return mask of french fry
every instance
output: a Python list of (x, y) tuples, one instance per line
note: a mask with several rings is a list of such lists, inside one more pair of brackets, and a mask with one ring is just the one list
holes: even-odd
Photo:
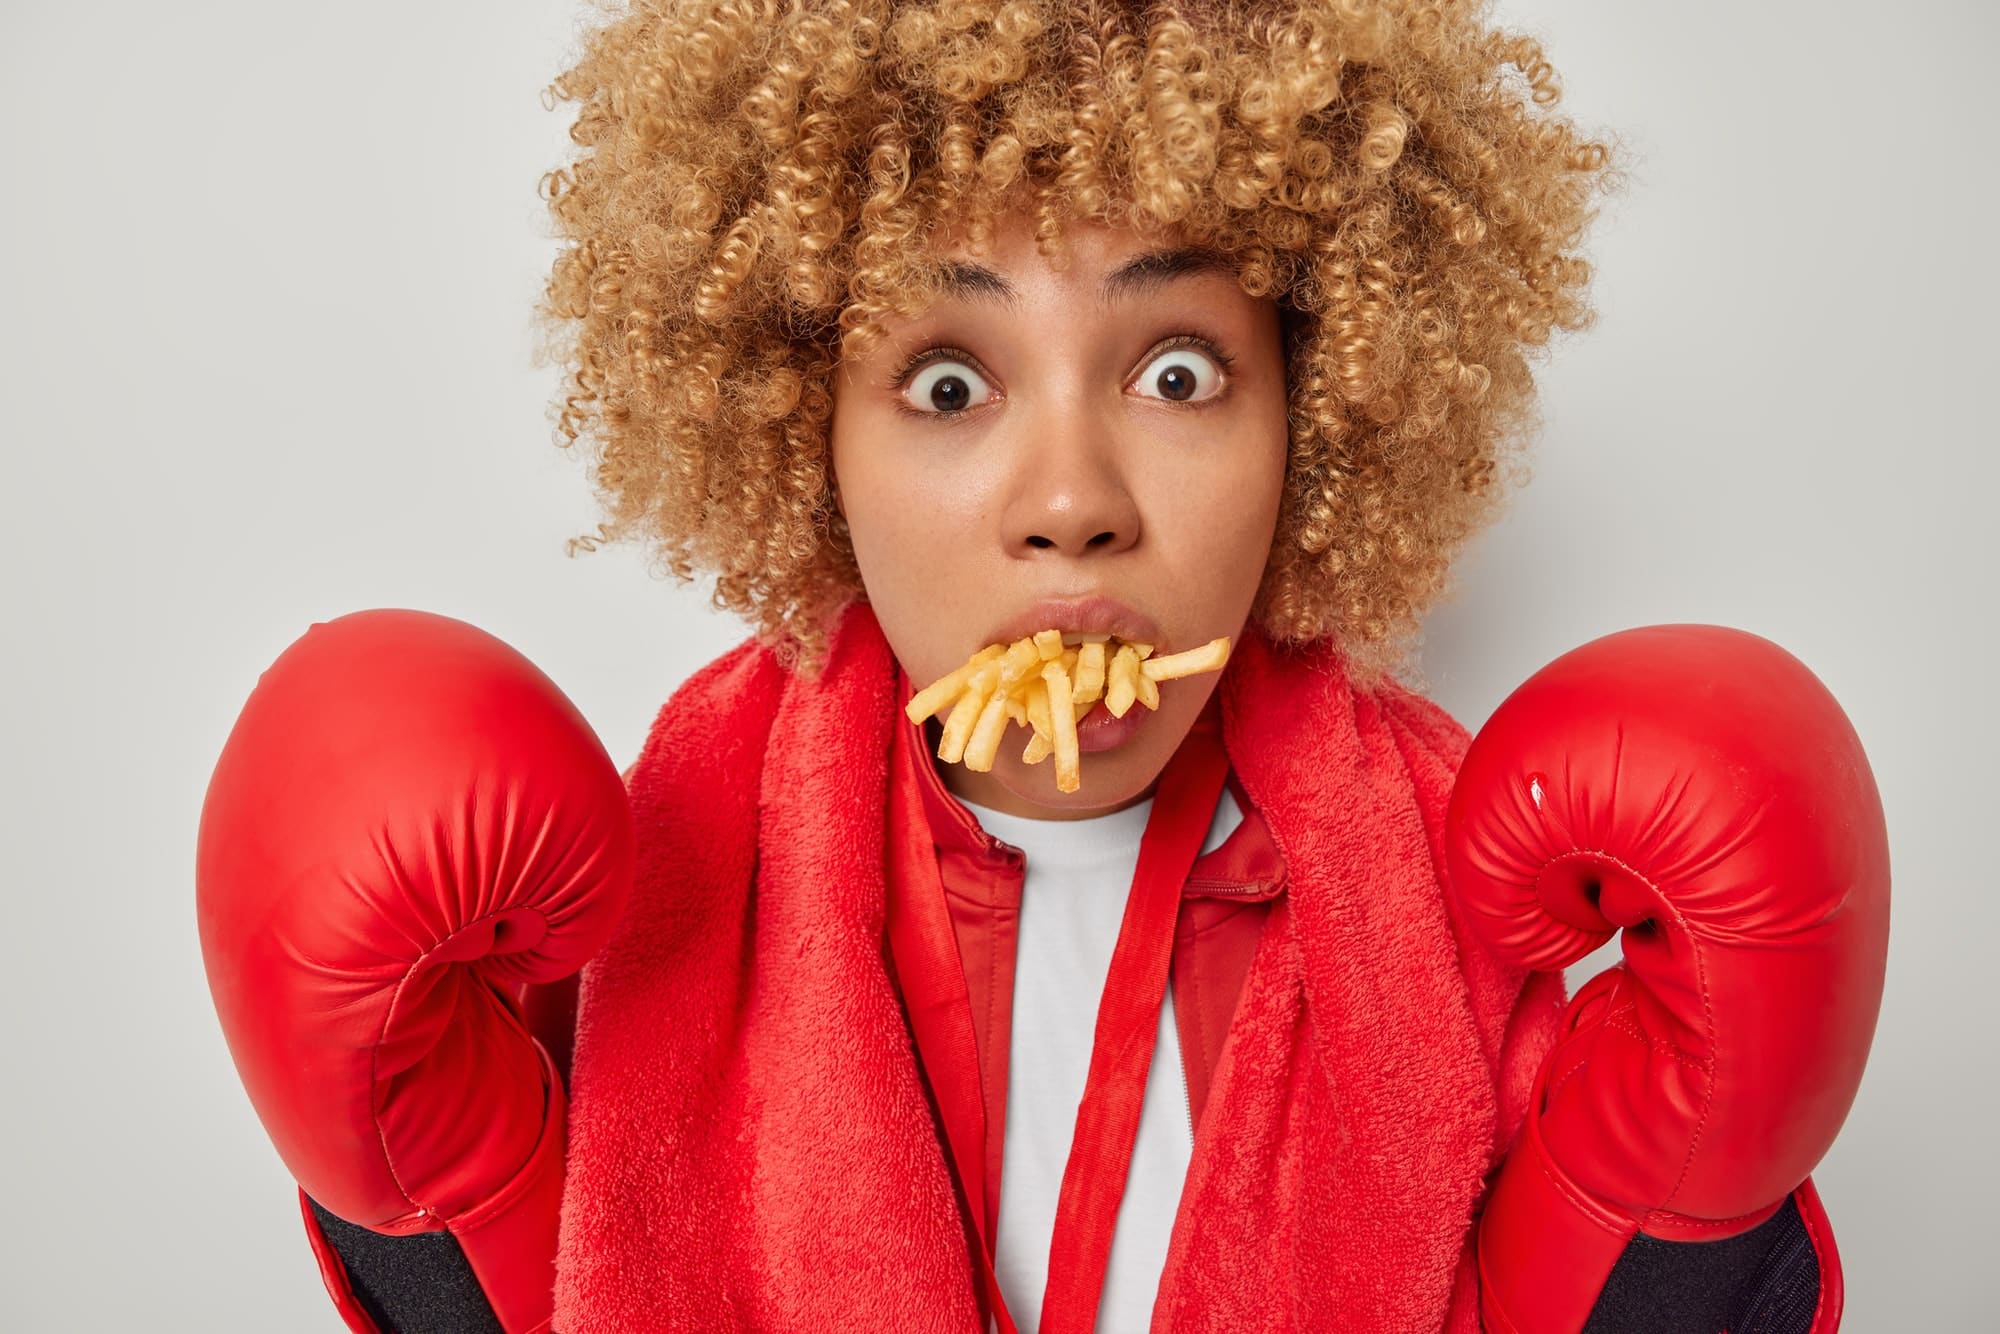
[(1042, 661), (1040, 652), (1033, 638), (1024, 638), (1014, 642), (1002, 655), (998, 689), (1004, 693), (1012, 693), (1015, 687), (1039, 672)]
[(1047, 685), (1052, 718), (1057, 788), (1063, 792), (1075, 792), (1080, 784), (1079, 759), (1075, 716), (1070, 696), (1070, 681), (1059, 661), (1052, 661), (1044, 665), (1042, 676)]
[(1063, 648), (1061, 630), (1049, 629), (1036, 634), (1033, 638), (1041, 658), (1045, 661), (1060, 657)]
[(962, 760), (968, 770), (987, 773), (992, 769), (1000, 740), (1008, 721), (1006, 709), (1010, 697), (1004, 690), (996, 687), (984, 705), (963, 752)]
[(1106, 645), (1102, 642), (1087, 642), (1079, 648), (1072, 692), (1072, 700), (1079, 704), (1087, 704), (1101, 697), (1104, 689)]
[(961, 760), (972, 731), (999, 676), (998, 661), (989, 660), (974, 670), (945, 723), (937, 756), (948, 763), (955, 763)]
[(1232, 644), (1228, 637), (1218, 637), (1199, 647), (1153, 659), (1148, 659), (1141, 664), (1143, 674), (1155, 681), (1170, 680), (1198, 673), (1218, 670), (1227, 662)]
[(995, 645), (982, 650), (961, 667), (920, 691), (905, 707), (906, 716), (913, 723), (921, 724), (924, 720), (934, 715), (961, 694), (972, 673), (985, 663), (1001, 656), (1005, 651), (1001, 646)]
[(1136, 699), (1139, 658), (1132, 646), (1124, 645), (1119, 648), (1107, 671), (1107, 684), (1104, 699), (1106, 706), (1115, 717), (1122, 718)]
[(945, 723), (937, 752), (939, 758), (949, 764), (962, 760), (965, 747), (984, 705), (985, 694), (970, 684), (960, 695)]
[(1046, 682), (1037, 677), (1028, 683), (1024, 691), (1029, 724), (1033, 733), (1022, 754), (1023, 762), (1029, 764), (1039, 763), (1053, 753), (1053, 724), (1049, 706)]
[(1143, 672), (1144, 662), (1140, 664), (1141, 670), (1134, 672), (1133, 678), (1137, 694), (1137, 702), (1150, 710), (1157, 710), (1159, 706), (1159, 695), (1157, 683)]
[(1027, 684), (1026, 692), (1026, 706), (1031, 729), (1053, 743), (1053, 725), (1047, 683), (1038, 677)]

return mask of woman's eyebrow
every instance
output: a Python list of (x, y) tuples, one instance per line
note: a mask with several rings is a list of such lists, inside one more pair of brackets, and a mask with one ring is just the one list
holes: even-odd
[(1236, 268), (1218, 253), (1204, 247), (1178, 247), (1143, 254), (1128, 261), (1106, 277), (1100, 295), (1100, 305), (1109, 305), (1124, 297), (1154, 293), (1178, 278), (1204, 273), (1219, 272), (1234, 277)]
[[(1234, 275), (1234, 268), (1221, 254), (1207, 248), (1187, 246), (1149, 252), (1130, 259), (1106, 276), (1099, 295), (1099, 305), (1108, 306), (1121, 299), (1156, 291), (1180, 277), (1216, 271)], [(963, 301), (996, 301), (1012, 310), (1016, 303), (1018, 291), (997, 271), (973, 261), (947, 261), (942, 264), (943, 295)]]

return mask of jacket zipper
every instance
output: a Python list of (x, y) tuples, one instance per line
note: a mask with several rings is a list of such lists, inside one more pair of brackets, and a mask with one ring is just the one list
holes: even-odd
[(1177, 1050), (1180, 1054), (1182, 1067), (1182, 1083), (1185, 1106), (1191, 1143), (1195, 1133), (1195, 1124), (1192, 1112), (1191, 1095), (1191, 1087), (1188, 1079), (1184, 1045), (1182, 1041), (1177, 1012), (1172, 1016)]
[(1193, 881), (1189, 883), (1199, 887), (1191, 891), (1194, 896), (1201, 897), (1231, 898), (1240, 897), (1268, 898), (1275, 896), (1270, 887), (1261, 879), (1245, 882), (1219, 881)]

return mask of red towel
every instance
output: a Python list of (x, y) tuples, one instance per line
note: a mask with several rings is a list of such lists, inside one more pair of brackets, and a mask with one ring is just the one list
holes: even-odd
[[(554, 1324), (566, 1334), (687, 1330), (979, 1332), (969, 1244), (885, 957), (885, 824), (896, 666), (871, 610), (859, 603), (843, 616), (821, 678), (793, 677), (752, 640), (696, 673), (662, 709), (628, 781), (639, 833), (638, 889), (626, 919), (583, 976), (571, 1082), (571, 1115)], [(1330, 645), (1282, 651), (1249, 629), (1218, 682), (1231, 764), (1285, 857), (1290, 885), (1265, 931), (1203, 1116), (1163, 1272), (1152, 1331), (1478, 1331), (1470, 1230), (1489, 1175), (1521, 1123), (1533, 1074), (1555, 1039), (1563, 979), (1501, 966), (1458, 928), (1440, 887), (1444, 809), (1468, 736), (1443, 710), (1395, 684), (1352, 690)]]

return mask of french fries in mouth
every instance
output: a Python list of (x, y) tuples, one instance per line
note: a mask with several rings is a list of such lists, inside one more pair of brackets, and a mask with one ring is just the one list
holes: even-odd
[(937, 754), (940, 759), (980, 772), (990, 772), (1008, 726), (1026, 726), (1032, 734), (1022, 754), (1023, 762), (1034, 765), (1054, 755), (1057, 788), (1072, 793), (1081, 785), (1077, 725), (1099, 706), (1121, 719), (1135, 703), (1154, 710), (1159, 706), (1158, 682), (1221, 669), (1228, 660), (1232, 641), (1226, 636), (1181, 652), (1152, 658), (1154, 646), (1100, 634), (1080, 635), (1076, 646), (1064, 646), (1062, 632), (1052, 628), (1007, 644), (992, 644), (972, 655), (964, 665), (922, 689), (906, 704), (906, 717), (918, 724), (949, 706)]

